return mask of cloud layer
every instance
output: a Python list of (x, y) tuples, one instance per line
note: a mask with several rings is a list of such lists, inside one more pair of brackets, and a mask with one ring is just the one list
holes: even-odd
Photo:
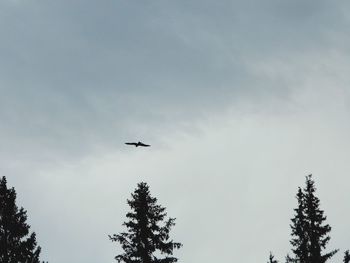
[[(178, 254), (182, 262), (242, 261), (255, 262), (266, 259), (271, 249), (281, 260), (288, 251), (289, 222), (295, 202), (296, 187), (304, 183), (304, 175), (313, 172), (330, 225), (334, 225), (332, 246), (347, 249), (346, 225), (350, 215), (346, 210), (347, 191), (349, 115), (349, 18), (347, 1), (219, 1), (66, 1), (1, 1), (0, 6), (0, 155), (1, 171), (17, 189), (20, 204), (28, 210), (29, 218), (43, 248), (43, 257), (51, 262), (112, 262), (116, 251), (106, 235), (119, 231), (126, 211), (125, 200), (140, 180), (146, 180), (160, 201), (178, 221), (173, 233), (185, 246)], [(152, 144), (151, 151), (137, 151), (124, 147), (123, 141), (141, 139)]]

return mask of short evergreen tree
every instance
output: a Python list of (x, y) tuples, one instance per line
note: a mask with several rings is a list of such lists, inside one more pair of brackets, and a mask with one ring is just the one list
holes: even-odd
[(26, 211), (21, 207), (19, 210), (16, 204), (16, 193), (14, 188), (7, 189), (7, 182), (5, 176), (0, 179), (0, 262), (9, 263), (39, 263), (39, 257), (41, 249), (37, 244), (36, 239), (36, 235), (34, 232), (29, 235), (29, 230), (30, 226), (26, 223), (27, 218)]
[(272, 252), (270, 252), (269, 259), (270, 260), (266, 263), (278, 263), (278, 261), (274, 259), (274, 254), (273, 256)]
[(292, 236), (291, 243), (293, 247), (292, 251), (295, 257), (289, 257), (289, 262), (308, 263), (326, 263), (338, 250), (334, 250), (330, 252), (322, 254), (322, 253), (330, 239), (329, 232), (331, 231), (331, 227), (327, 224), (325, 224), (326, 216), (324, 216), (324, 211), (320, 209), (320, 201), (315, 195), (316, 188), (312, 179), (312, 175), (306, 176), (306, 185), (304, 189), (299, 188), (297, 195), (298, 206), (295, 210), (295, 216), (291, 220)]
[[(157, 204), (157, 199), (150, 195), (149, 187), (146, 183), (142, 182), (137, 187), (132, 195), (132, 199), (127, 201), (132, 211), (126, 214), (128, 221), (123, 224), (127, 228), (127, 232), (123, 232), (109, 237), (112, 241), (120, 243), (124, 253), (116, 256), (115, 258), (118, 262), (133, 263), (172, 263), (177, 261), (177, 258), (172, 256), (174, 248), (175, 249), (181, 248), (182, 244), (169, 240), (169, 234), (171, 227), (175, 225), (175, 219), (173, 218), (164, 221), (167, 214), (164, 207)], [(160, 255), (164, 255), (163, 259)]]
[(345, 263), (349, 263), (350, 261), (350, 257), (349, 250), (346, 250), (344, 254), (344, 257), (343, 262)]

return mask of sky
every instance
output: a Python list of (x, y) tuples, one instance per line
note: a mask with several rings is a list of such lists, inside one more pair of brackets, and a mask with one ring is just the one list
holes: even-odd
[[(42, 249), (41, 259), (53, 263), (86, 263), (117, 262), (113, 259), (122, 249), (108, 239), (108, 235), (124, 231), (122, 224), (129, 209), (126, 202), (140, 181), (148, 182), (152, 194), (167, 210), (169, 216), (177, 218), (171, 236), (184, 245), (175, 254), (182, 263), (243, 262), (266, 262), (271, 250), (281, 262), (290, 250), (290, 219), (296, 206), (295, 196), (298, 186), (304, 185), (306, 175), (313, 174), (322, 207), (332, 228), (328, 250), (339, 248), (339, 252), (330, 262), (341, 262), (344, 250), (350, 249), (349, 223), (350, 123), (350, 24), (349, 1), (303, 0), (220, 0), (99, 0), (0, 0), (0, 172), (17, 191), (17, 204), (27, 210), (29, 223)], [(139, 140), (151, 144), (150, 149), (127, 147), (123, 142)]]

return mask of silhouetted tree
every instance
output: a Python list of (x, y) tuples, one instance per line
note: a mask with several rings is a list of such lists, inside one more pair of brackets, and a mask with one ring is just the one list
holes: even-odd
[(346, 250), (344, 254), (344, 257), (343, 262), (345, 263), (349, 263), (350, 261), (350, 257), (349, 250)]
[[(169, 234), (171, 227), (175, 225), (175, 218), (170, 218), (164, 222), (166, 215), (165, 208), (157, 204), (157, 199), (150, 196), (149, 187), (145, 182), (140, 182), (132, 195), (132, 200), (126, 200), (132, 211), (127, 213), (126, 216), (129, 220), (122, 224), (127, 227), (127, 232), (123, 232), (109, 237), (112, 241), (120, 242), (124, 253), (116, 256), (115, 258), (118, 262), (133, 263), (172, 263), (177, 261), (177, 258), (170, 256), (173, 254), (173, 250), (179, 248), (183, 245), (169, 240)], [(160, 255), (166, 255), (161, 259)]]
[(295, 257), (287, 257), (287, 262), (310, 263), (324, 263), (334, 255), (339, 250), (334, 250), (330, 252), (323, 254), (322, 253), (330, 239), (329, 233), (332, 229), (329, 225), (324, 223), (326, 216), (324, 216), (324, 211), (320, 209), (320, 201), (315, 195), (316, 188), (312, 179), (312, 175), (306, 176), (306, 185), (304, 189), (299, 188), (296, 196), (298, 201), (298, 206), (295, 210), (295, 216), (291, 220), (292, 236), (291, 243), (293, 247), (292, 251)]
[(266, 263), (278, 263), (278, 261), (274, 259), (274, 254), (273, 256), (272, 252), (270, 252), (269, 259), (270, 260)]
[[(307, 262), (308, 258), (308, 237), (306, 232), (307, 226), (307, 222), (305, 216), (305, 212), (304, 195), (300, 186), (296, 195), (298, 203), (298, 207), (294, 210), (296, 215), (291, 219), (292, 223), (291, 225), (292, 233), (293, 237), (290, 242), (293, 247), (292, 251), (296, 256), (295, 258), (301, 263)], [(293, 262), (293, 259), (287, 255), (287, 262)]]
[(14, 188), (7, 189), (7, 182), (5, 176), (0, 179), (0, 262), (9, 263), (39, 263), (39, 257), (41, 249), (37, 244), (36, 239), (36, 235), (34, 232), (29, 235), (29, 230), (30, 226), (26, 223), (27, 218), (26, 211), (21, 207), (19, 210), (16, 204), (16, 193)]

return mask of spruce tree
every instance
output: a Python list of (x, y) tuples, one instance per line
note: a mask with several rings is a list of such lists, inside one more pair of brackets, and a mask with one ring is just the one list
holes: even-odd
[[(169, 235), (171, 227), (175, 225), (175, 218), (170, 218), (165, 221), (167, 214), (164, 207), (157, 204), (157, 199), (150, 195), (149, 187), (145, 182), (140, 182), (132, 195), (132, 200), (126, 200), (132, 211), (126, 214), (128, 221), (122, 224), (127, 227), (127, 232), (123, 232), (109, 237), (113, 242), (119, 242), (124, 252), (114, 258), (119, 262), (132, 263), (172, 263), (177, 261), (177, 258), (172, 256), (174, 249), (178, 249), (183, 245), (168, 239), (170, 239)], [(163, 259), (160, 255), (164, 255)]]
[(30, 234), (29, 233), (30, 226), (26, 222), (27, 218), (26, 211), (21, 207), (19, 210), (16, 204), (16, 193), (14, 188), (7, 188), (7, 182), (5, 176), (0, 179), (0, 262), (9, 263), (39, 263), (39, 257), (41, 249), (37, 244), (36, 239), (36, 235), (34, 232)]
[(326, 246), (330, 239), (329, 232), (331, 231), (331, 227), (327, 224), (325, 224), (326, 218), (324, 215), (324, 211), (320, 209), (320, 200), (315, 195), (316, 188), (312, 179), (312, 175), (306, 176), (306, 185), (304, 189), (299, 188), (297, 194), (298, 206), (295, 210), (295, 216), (291, 220), (292, 236), (291, 243), (293, 247), (292, 251), (295, 257), (289, 258), (289, 262), (308, 263), (325, 263), (339, 250), (334, 250), (327, 253), (321, 253), (325, 250)]
[(350, 261), (350, 254), (348, 249), (346, 252), (345, 250), (343, 262), (345, 263), (349, 263)]
[[(301, 263), (306, 263), (308, 259), (308, 237), (306, 232), (307, 226), (305, 216), (304, 194), (302, 190), (299, 186), (296, 197), (298, 202), (298, 207), (294, 209), (296, 215), (291, 219), (292, 223), (291, 225), (292, 233), (293, 237), (290, 242), (293, 247), (292, 252), (296, 255), (296, 259)], [(287, 255), (287, 262), (293, 262), (293, 259)]]

